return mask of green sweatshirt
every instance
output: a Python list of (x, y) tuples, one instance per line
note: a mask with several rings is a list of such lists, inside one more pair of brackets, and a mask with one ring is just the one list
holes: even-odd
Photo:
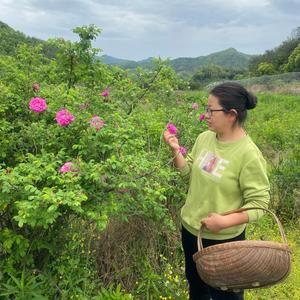
[[(200, 227), (200, 221), (212, 212), (218, 213), (222, 213), (242, 207), (258, 207), (267, 208), (269, 200), (269, 184), (266, 172), (266, 163), (260, 151), (248, 135), (234, 142), (224, 142), (218, 141), (214, 132), (207, 131), (199, 135), (191, 152), (187, 155), (186, 160), (187, 164), (183, 169), (179, 170), (183, 177), (188, 177), (190, 184), (185, 204), (181, 210), (181, 220), (184, 227), (192, 234), (197, 235)], [(224, 229), (215, 234), (205, 229), (201, 237), (208, 239), (219, 240), (232, 238), (242, 233), (247, 224), (243, 224)], [(249, 222), (254, 221), (264, 214), (262, 210), (248, 210)]]

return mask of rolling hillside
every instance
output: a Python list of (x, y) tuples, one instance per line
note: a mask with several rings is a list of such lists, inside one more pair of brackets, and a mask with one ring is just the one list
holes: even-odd
[[(229, 67), (239, 69), (247, 69), (249, 60), (253, 56), (238, 52), (235, 48), (230, 48), (225, 50), (207, 55), (208, 56), (201, 56), (193, 58), (191, 57), (181, 57), (169, 61), (170, 66), (179, 74), (188, 76), (189, 75), (193, 75), (201, 66), (212, 65), (216, 65), (222, 67)], [(18, 45), (24, 43), (33, 45), (40, 44), (44, 44), (43, 52), (48, 57), (53, 57), (55, 53), (55, 49), (45, 43), (45, 41), (32, 37), (28, 37), (23, 33), (15, 30), (8, 25), (0, 21), (0, 55), (14, 55)], [(139, 66), (143, 68), (151, 68), (152, 64), (152, 57), (139, 61), (127, 60), (105, 55), (104, 55), (99, 58), (106, 64), (118, 66), (125, 69), (134, 69)]]
[[(210, 65), (216, 65), (222, 67), (234, 68), (239, 69), (247, 69), (249, 61), (252, 56), (247, 54), (242, 53), (233, 48), (230, 48), (225, 50), (207, 55), (208, 56), (201, 56), (193, 58), (189, 57), (182, 57), (174, 59), (169, 61), (171, 67), (179, 74), (184, 75), (194, 74), (200, 67)], [(145, 60), (139, 61), (125, 60), (117, 58), (110, 56), (104, 55), (99, 58), (106, 64), (119, 66), (126, 69), (134, 69), (139, 66), (142, 67), (150, 67), (152, 58), (149, 58)]]

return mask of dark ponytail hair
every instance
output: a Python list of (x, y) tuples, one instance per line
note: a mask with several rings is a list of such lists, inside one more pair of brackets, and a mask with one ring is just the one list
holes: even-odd
[(237, 122), (242, 125), (245, 121), (247, 116), (247, 110), (255, 108), (257, 104), (257, 97), (251, 93), (246, 90), (243, 86), (237, 83), (233, 82), (226, 82), (221, 84), (214, 87), (209, 93), (213, 95), (219, 99), (220, 104), (227, 112), (234, 108), (237, 112)]

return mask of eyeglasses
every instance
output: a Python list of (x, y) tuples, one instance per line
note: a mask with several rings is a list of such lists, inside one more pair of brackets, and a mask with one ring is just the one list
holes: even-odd
[(227, 110), (225, 109), (212, 109), (207, 106), (205, 106), (205, 113), (209, 115), (207, 116), (212, 116), (212, 113), (216, 111), (222, 111), (227, 112)]

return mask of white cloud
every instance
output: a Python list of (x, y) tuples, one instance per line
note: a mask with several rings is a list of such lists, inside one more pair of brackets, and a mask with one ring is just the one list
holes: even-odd
[(90, 24), (95, 24), (103, 30), (102, 34), (95, 44), (98, 47), (103, 49), (107, 54), (125, 58), (138, 59), (159, 55), (163, 57), (198, 56), (231, 47), (247, 53), (256, 53), (271, 49), (280, 44), (300, 22), (295, 10), (299, 11), (300, 1), (292, 0), (169, 0), (162, 1), (158, 0), (106, 0), (20, 0), (16, 1), (8, 0), (0, 0), (0, 20), (6, 23), (12, 27), (29, 35), (45, 39), (50, 37), (61, 36), (73, 40), (77, 37), (71, 32), (74, 27)]

